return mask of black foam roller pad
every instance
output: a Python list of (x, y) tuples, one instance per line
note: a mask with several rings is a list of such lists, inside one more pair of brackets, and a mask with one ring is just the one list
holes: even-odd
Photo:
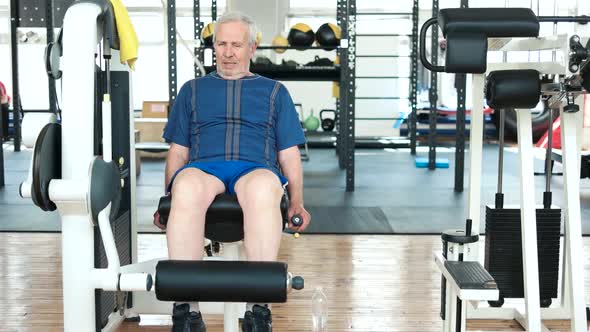
[(439, 10), (438, 19), (438, 23), (442, 30), (444, 36), (446, 37), (448, 33), (459, 32), (482, 33), (489, 37), (538, 37), (540, 27), (538, 19), (531, 9), (527, 8), (447, 8)]
[(155, 290), (157, 299), (162, 301), (189, 302), (199, 301), (204, 302), (242, 302), (275, 303), (286, 302), (287, 296), (287, 264), (278, 262), (215, 261), (190, 261), (164, 260), (159, 262), (156, 267), (156, 275)]
[(489, 74), (486, 89), (486, 99), (489, 106), (495, 109), (510, 108), (530, 109), (535, 107), (538, 103), (540, 98), (540, 81), (539, 72), (535, 70), (502, 70), (500, 71), (494, 71)]

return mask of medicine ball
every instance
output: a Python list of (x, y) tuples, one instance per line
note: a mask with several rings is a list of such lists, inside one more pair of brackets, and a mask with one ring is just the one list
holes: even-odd
[(201, 34), (201, 40), (203, 44), (203, 46), (208, 47), (212, 47), (213, 45), (214, 24), (211, 22), (212, 23), (208, 23), (202, 31)]
[[(289, 44), (288, 40), (284, 37), (280, 35), (277, 35), (272, 41), (272, 46), (288, 46)], [(273, 50), (275, 51), (275, 52), (280, 54), (285, 52), (286, 50), (286, 48), (277, 48)]]
[(307, 47), (312, 45), (315, 39), (315, 35), (312, 29), (307, 24), (301, 23), (296, 23), (290, 30), (287, 38), (290, 45), (296, 47)]
[(322, 46), (327, 50), (332, 50), (340, 45), (341, 34), (341, 30), (338, 26), (331, 23), (326, 23), (321, 25), (317, 31), (315, 37), (318, 45)]

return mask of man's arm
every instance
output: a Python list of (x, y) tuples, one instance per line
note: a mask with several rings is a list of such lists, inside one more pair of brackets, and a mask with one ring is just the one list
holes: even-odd
[(189, 157), (189, 148), (175, 143), (171, 143), (169, 152), (166, 159), (165, 176), (165, 190), (167, 190), (169, 184), (172, 177), (176, 171), (187, 164)]
[(289, 219), (295, 214), (300, 214), (303, 218), (303, 223), (298, 230), (303, 231), (311, 221), (311, 215), (304, 209), (303, 194), (303, 175), (300, 152), (298, 146), (293, 146), (278, 152), (278, 160), (283, 174), (288, 180), (288, 190), (290, 203), (289, 212)]

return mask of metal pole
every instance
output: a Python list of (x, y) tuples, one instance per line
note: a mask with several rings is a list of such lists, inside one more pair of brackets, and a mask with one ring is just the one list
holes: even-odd
[[(200, 0), (193, 0), (193, 8), (194, 40), (199, 40), (202, 29), (202, 25), (200, 19)], [(203, 49), (201, 44), (199, 48), (195, 47), (194, 50), (194, 56), (198, 58), (201, 61), (203, 61)], [(194, 77), (200, 77), (201, 75), (200, 69), (196, 63), (194, 63)]]
[(169, 84), (169, 110), (171, 110), (173, 106), (176, 97), (177, 91), (177, 86), (176, 43), (176, 0), (168, 0), (167, 5), (167, 19), (168, 27), (167, 31), (168, 41), (168, 62)]
[[(456, 133), (455, 165), (455, 175), (454, 192), (463, 192), (464, 186), (464, 172), (465, 150), (465, 134), (466, 112), (466, 108), (465, 104), (466, 100), (466, 74), (455, 74), (455, 86), (457, 93)], [(461, 0), (460, 8), (468, 8), (468, 0)]]
[(346, 104), (344, 107), (346, 113), (346, 119), (345, 126), (347, 126), (346, 147), (346, 156), (345, 160), (346, 168), (346, 192), (354, 191), (355, 160), (354, 156), (355, 142), (355, 82), (356, 28), (356, 0), (348, 0), (346, 11), (346, 27), (348, 42), (347, 57), (345, 61), (346, 70), (348, 74), (345, 81), (347, 93)]
[[(433, 171), (436, 167), (436, 138), (437, 106), (437, 101), (438, 97), (437, 92), (437, 72), (431, 70), (431, 78), (429, 96), (430, 107), (429, 116), (429, 130), (428, 143), (429, 149), (428, 168)], [(436, 65), (438, 61), (438, 27), (432, 28), (431, 44), (431, 63)], [(438, 16), (438, 0), (433, 0), (432, 13), (433, 17)]]
[(419, 0), (413, 0), (412, 19), (412, 45), (411, 66), (410, 89), (410, 100), (411, 112), (409, 118), (410, 152), (412, 155), (416, 155), (416, 144), (417, 136), (416, 138), (417, 124), (417, 100), (418, 78), (418, 68), (419, 62), (418, 48), (419, 30), (418, 26), (419, 20)]
[[(47, 0), (46, 7), (46, 20), (47, 40), (47, 44), (54, 41), (53, 13), (53, 0)], [(54, 78), (47, 75), (48, 79), (49, 95), (49, 110), (55, 114), (58, 112), (57, 106), (56, 83)]]
[(18, 77), (19, 73), (18, 66), (18, 50), (17, 31), (19, 19), (19, 8), (17, 0), (11, 0), (10, 10), (11, 14), (11, 47), (12, 69), (13, 99), (13, 117), (14, 139), (14, 151), (19, 153), (20, 149), (21, 132), (20, 123), (20, 117), (21, 105), (19, 91)]

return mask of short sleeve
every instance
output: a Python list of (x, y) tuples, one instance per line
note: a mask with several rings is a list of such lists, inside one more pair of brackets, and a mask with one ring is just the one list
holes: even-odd
[(279, 151), (298, 145), (305, 143), (305, 136), (298, 115), (291, 97), (287, 89), (282, 84), (279, 89), (275, 105), (277, 113), (276, 124), (275, 128), (277, 140), (277, 150)]
[(191, 102), (192, 92), (191, 85), (192, 80), (183, 85), (174, 103), (172, 111), (169, 116), (168, 121), (164, 129), (163, 137), (166, 141), (178, 144), (186, 147), (190, 147), (190, 122)]

